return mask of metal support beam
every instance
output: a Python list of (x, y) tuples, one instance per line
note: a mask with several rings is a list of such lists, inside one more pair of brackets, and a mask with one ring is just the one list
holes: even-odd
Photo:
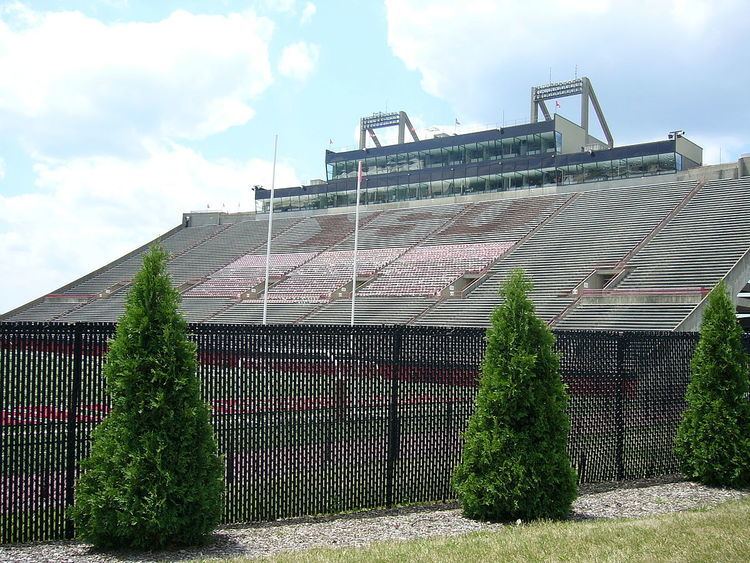
[(599, 103), (594, 90), (591, 86), (588, 78), (583, 78), (589, 85), (590, 98), (600, 125), (605, 135), (609, 148), (613, 148), (614, 144), (614, 140), (605, 118), (601, 107)]
[(377, 137), (373, 129), (368, 127), (367, 131), (376, 147), (380, 147), (382, 146)]
[(400, 118), (403, 122), (410, 133), (412, 137), (413, 141), (418, 142), (419, 140), (416, 131), (406, 113), (402, 111), (399, 112)]
[(552, 118), (548, 109), (545, 102), (540, 100), (539, 105), (541, 108), (546, 121), (548, 121), (552, 120)]
[(580, 113), (581, 126), (585, 131), (588, 136), (589, 130), (589, 113), (590, 83), (586, 77), (581, 79), (582, 84), (581, 93), (581, 115)]

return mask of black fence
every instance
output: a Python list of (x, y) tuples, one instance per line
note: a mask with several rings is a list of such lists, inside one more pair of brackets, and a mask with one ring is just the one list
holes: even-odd
[[(203, 397), (212, 407), (214, 427), (226, 469), (224, 522), (248, 522), (400, 504), (453, 499), (450, 477), (461, 456), (461, 436), (472, 410), (484, 347), (484, 331), (464, 328), (210, 325), (190, 325), (191, 337), (197, 342)], [(60, 324), (0, 323), (0, 543), (55, 539), (74, 534), (65, 512), (72, 503), (79, 462), (88, 454), (90, 431), (107, 415), (109, 404), (101, 371), (113, 324)], [(571, 394), (569, 452), (582, 482), (598, 482), (671, 474), (678, 470), (671, 446), (684, 405), (690, 358), (698, 338), (694, 333), (556, 332), (563, 376)]]

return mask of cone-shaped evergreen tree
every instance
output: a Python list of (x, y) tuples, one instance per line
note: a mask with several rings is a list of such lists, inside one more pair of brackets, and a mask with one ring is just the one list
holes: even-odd
[(691, 379), (686, 392), (687, 407), (677, 433), (675, 448), (683, 472), (687, 477), (709, 485), (744, 486), (750, 484), (750, 403), (747, 398), (750, 385), (748, 373), (749, 361), (742, 342), (742, 330), (737, 321), (733, 304), (723, 280), (710, 293), (701, 328), (700, 339), (691, 362)]
[(559, 359), (554, 349), (554, 338), (546, 324), (535, 315), (533, 304), (526, 296), (532, 285), (521, 270), (515, 270), (501, 291), (505, 302), (495, 309), (487, 335), (487, 345), (474, 413), (467, 428), (462, 461), (454, 474), (453, 483), (464, 512), (469, 518), (497, 521), (521, 519), (562, 518), (568, 514), (577, 493), (577, 477), (566, 450), (569, 422), (566, 412), (567, 395), (559, 374)]
[(100, 547), (127, 547), (145, 549), (200, 543), (219, 523), (222, 511), (223, 471), (210, 422), (208, 406), (201, 400), (196, 368), (196, 348), (187, 338), (187, 324), (178, 312), (179, 294), (172, 286), (166, 268), (166, 253), (157, 246), (149, 251), (128, 295), (125, 310), (109, 349), (104, 372), (112, 402), (112, 411), (93, 434), (91, 456), (82, 463), (83, 473), (77, 484), (75, 504), (72, 513), (78, 537)]

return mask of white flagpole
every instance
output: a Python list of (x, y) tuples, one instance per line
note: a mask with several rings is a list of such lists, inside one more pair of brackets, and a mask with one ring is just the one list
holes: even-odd
[(355, 307), (357, 272), (358, 233), (359, 229), (359, 218), (360, 196), (362, 177), (362, 162), (361, 159), (358, 163), (358, 170), (356, 194), (355, 219), (355, 234), (354, 241), (353, 264), (352, 286), (351, 301), (351, 326), (354, 326), (355, 322)]
[(265, 281), (263, 307), (262, 325), (267, 325), (267, 310), (270, 267), (271, 242), (272, 234), (272, 226), (274, 205), (275, 173), (277, 153), (277, 149), (278, 135), (276, 134), (274, 138), (274, 150), (270, 199), (270, 204), (268, 224), (267, 245), (266, 254)]

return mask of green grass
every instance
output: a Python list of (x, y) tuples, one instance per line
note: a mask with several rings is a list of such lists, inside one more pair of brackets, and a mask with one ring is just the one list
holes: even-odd
[(497, 532), (479, 532), (453, 538), (378, 543), (362, 549), (319, 549), (282, 555), (270, 560), (279, 562), (300, 561), (430, 561), (438, 562), (493, 561), (744, 561), (750, 560), (750, 499), (726, 503), (713, 509), (679, 513), (643, 519), (575, 522), (542, 522), (518, 526), (510, 525)]

